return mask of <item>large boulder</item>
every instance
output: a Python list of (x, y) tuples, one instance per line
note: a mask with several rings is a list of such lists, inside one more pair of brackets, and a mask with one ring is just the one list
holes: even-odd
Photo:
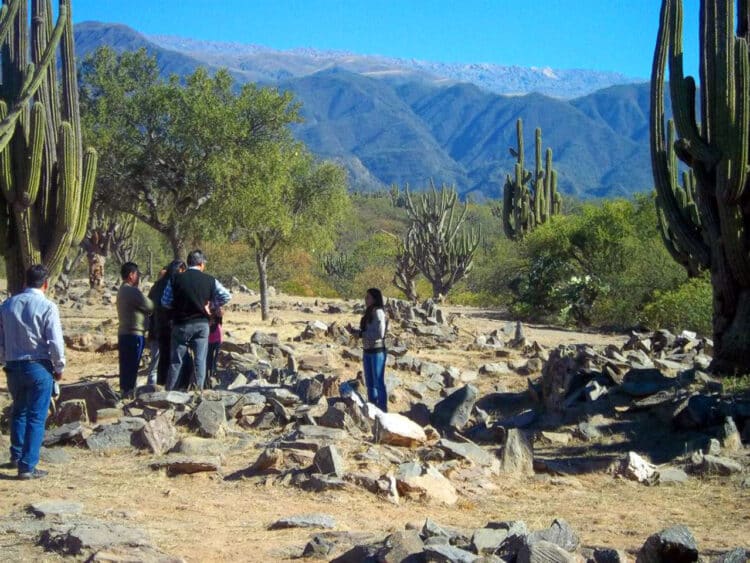
[(105, 453), (109, 453), (134, 447), (142, 447), (140, 440), (140, 432), (146, 424), (145, 420), (141, 418), (129, 417), (123, 417), (117, 422), (98, 426), (91, 435), (86, 438), (86, 444), (89, 449), (96, 452)]
[(118, 395), (107, 380), (99, 380), (97, 381), (84, 381), (60, 386), (60, 394), (57, 400), (60, 403), (76, 399), (80, 399), (85, 401), (88, 414), (93, 417), (97, 411), (101, 409), (116, 407), (119, 401)]
[(531, 441), (524, 431), (519, 429), (511, 428), (507, 432), (504, 446), (502, 452), (500, 463), (502, 472), (524, 475), (534, 475), (533, 462), (533, 447)]
[(395, 446), (411, 447), (426, 443), (427, 437), (422, 427), (404, 416), (396, 413), (388, 413), (378, 412), (375, 419), (375, 423), (373, 427), (374, 441), (377, 443), (382, 443)]
[(649, 537), (637, 555), (636, 563), (693, 563), (699, 560), (697, 544), (690, 530), (686, 526), (678, 525), (666, 529)]
[(436, 404), (431, 417), (431, 422), (433, 426), (439, 430), (446, 432), (458, 431), (463, 429), (469, 421), (470, 416), (478, 395), (478, 389), (474, 386), (469, 384), (457, 390), (441, 401)]

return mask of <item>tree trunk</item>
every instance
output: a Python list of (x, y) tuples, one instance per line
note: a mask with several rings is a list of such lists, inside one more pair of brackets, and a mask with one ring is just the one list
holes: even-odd
[(173, 259), (186, 261), (187, 257), (187, 252), (184, 238), (182, 237), (176, 227), (173, 226), (164, 232), (170, 244), (173, 254)]
[(100, 290), (104, 289), (104, 273), (106, 258), (101, 254), (93, 252), (89, 252), (87, 255), (89, 278), (90, 288)]
[(80, 263), (83, 257), (86, 253), (84, 249), (79, 246), (76, 251), (76, 255), (71, 259), (70, 257), (66, 257), (63, 267), (63, 272), (66, 276), (70, 276), (76, 269)]
[(269, 316), (268, 289), (267, 269), (268, 259), (267, 255), (260, 251), (256, 251), (256, 262), (258, 270), (260, 287), (260, 295), (262, 320), (267, 320)]

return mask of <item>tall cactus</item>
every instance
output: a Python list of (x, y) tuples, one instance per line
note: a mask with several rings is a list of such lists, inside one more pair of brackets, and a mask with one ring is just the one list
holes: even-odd
[(473, 266), (473, 257), (480, 243), (481, 235), (480, 230), (468, 230), (464, 228), (468, 204), (456, 215), (458, 201), (455, 189), (443, 186), (439, 192), (431, 182), (431, 190), (415, 199), (407, 187), (405, 191), (407, 212), (411, 221), (410, 228), (403, 242), (403, 247), (410, 255), (419, 270), (432, 285), (434, 299), (442, 299), (458, 281), (467, 276)]
[[(659, 29), (652, 68), (650, 133), (652, 162), (659, 208), (669, 228), (670, 236), (682, 252), (688, 254), (691, 260), (710, 270), (714, 296), (714, 370), (720, 373), (733, 374), (750, 370), (750, 192), (748, 182), (750, 131), (750, 54), (748, 50), (748, 25), (750, 21), (750, 3), (739, 1), (736, 33), (734, 0), (700, 0), (700, 124), (696, 116), (696, 83), (692, 77), (684, 77), (682, 39), (683, 9), (682, 0), (662, 0)], [(677, 186), (676, 160), (670, 156), (673, 150), (691, 169), (695, 179), (694, 210)], [(676, 143), (666, 131), (664, 93), (667, 61), (669, 61), (669, 85), (677, 136)]]
[(542, 164), (542, 133), (540, 128), (535, 129), (535, 173), (525, 170), (523, 127), (523, 120), (519, 118), (516, 123), (517, 133), (517, 150), (510, 149), (511, 155), (516, 158), (513, 176), (507, 175), (504, 187), (503, 214), (503, 223), (506, 236), (513, 240), (520, 240), (537, 225), (547, 222), (550, 217), (561, 212), (563, 199), (557, 189), (557, 173), (552, 166), (552, 149), (547, 147), (543, 169)]
[[(60, 273), (68, 250), (84, 236), (93, 191), (97, 157), (93, 149), (83, 150), (82, 145), (70, 0), (60, 0), (57, 20), (53, 27), (52, 0), (3, 0), (0, 16), (0, 49), (2, 70), (0, 92), (0, 189), (3, 197), (0, 203), (0, 237), (5, 258), (9, 289), (14, 292), (22, 289), (24, 270), (33, 263), (45, 263), (54, 278)], [(57, 52), (62, 66), (58, 85)]]

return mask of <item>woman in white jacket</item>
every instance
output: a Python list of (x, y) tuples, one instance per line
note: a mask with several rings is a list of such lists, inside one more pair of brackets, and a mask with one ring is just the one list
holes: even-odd
[(384, 309), (384, 303), (382, 292), (376, 288), (371, 288), (367, 290), (365, 298), (366, 310), (361, 320), (359, 329), (355, 329), (350, 323), (347, 327), (348, 331), (352, 334), (362, 338), (363, 346), (363, 366), (369, 401), (386, 413), (388, 399), (385, 384), (385, 368), (387, 349), (386, 351), (385, 339), (387, 328), (387, 321)]

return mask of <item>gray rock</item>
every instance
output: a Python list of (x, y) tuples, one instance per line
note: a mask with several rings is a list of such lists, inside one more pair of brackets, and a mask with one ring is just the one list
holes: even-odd
[(664, 376), (659, 370), (653, 369), (634, 369), (625, 374), (623, 381), (619, 388), (625, 393), (634, 397), (642, 397), (654, 394), (660, 391), (672, 388), (676, 383), (675, 379)]
[(140, 447), (138, 432), (146, 425), (145, 419), (132, 417), (123, 417), (117, 422), (97, 427), (91, 435), (87, 437), (85, 441), (88, 448), (93, 451), (98, 452), (107, 453), (134, 447)]
[(323, 383), (316, 378), (306, 378), (299, 381), (296, 387), (296, 392), (305, 404), (311, 405), (317, 403), (323, 395)]
[(304, 489), (316, 492), (333, 491), (343, 490), (349, 488), (348, 482), (338, 477), (315, 473), (310, 476), (309, 480), (301, 485)]
[(396, 471), (395, 478), (398, 480), (404, 480), (410, 477), (415, 477), (420, 476), (424, 473), (424, 469), (421, 463), (413, 461), (400, 464)]
[(317, 423), (321, 426), (331, 428), (346, 430), (347, 432), (351, 432), (355, 427), (354, 422), (348, 412), (344, 403), (335, 403), (329, 407), (324, 414), (316, 419)]
[(539, 541), (535, 543), (524, 545), (519, 551), (517, 559), (517, 563), (577, 563), (576, 557), (556, 544), (545, 541)]
[(329, 445), (321, 448), (317, 451), (314, 457), (313, 463), (319, 473), (327, 475), (334, 475), (341, 478), (345, 472), (345, 463), (334, 445)]
[(357, 545), (339, 556), (331, 560), (330, 563), (377, 563), (376, 555), (381, 546), (369, 545)]
[(29, 504), (28, 511), (40, 518), (65, 518), (71, 516), (78, 515), (83, 512), (83, 504), (75, 501), (59, 500), (47, 500)]
[(713, 559), (711, 563), (746, 563), (748, 559), (749, 555), (744, 548), (736, 548)]
[(585, 421), (578, 424), (574, 431), (575, 436), (582, 440), (587, 441), (594, 441), (601, 438), (602, 434), (595, 424)]
[(743, 466), (735, 460), (729, 458), (711, 455), (706, 455), (702, 457), (702, 462), (697, 468), (701, 473), (728, 476), (737, 473), (741, 473), (743, 470)]
[(589, 563), (627, 563), (632, 560), (622, 551), (608, 548), (595, 548), (589, 559)]
[(100, 409), (116, 407), (119, 401), (119, 397), (107, 380), (100, 380), (98, 381), (87, 381), (61, 385), (58, 400), (60, 403), (75, 399), (81, 399), (86, 402), (87, 412), (90, 414), (95, 413)]
[(416, 563), (425, 559), (422, 554), (424, 545), (417, 530), (407, 530), (398, 532), (392, 534), (386, 538), (384, 546), (378, 551), (377, 558), (379, 563)]
[(475, 531), (472, 537), (471, 547), (478, 555), (490, 554), (494, 554), (509, 534), (507, 529), (481, 528)]
[(78, 443), (82, 443), (90, 432), (79, 422), (73, 422), (59, 427), (50, 429), (45, 432), (45, 436), (43, 442), (44, 446), (49, 446), (73, 442)]
[(736, 452), (742, 450), (743, 448), (741, 437), (739, 432), (732, 417), (726, 417), (726, 418), (722, 427), (720, 435), (723, 449), (730, 452)]
[(219, 470), (221, 466), (220, 459), (218, 458), (177, 457), (175, 458), (168, 458), (151, 464), (151, 468), (155, 470), (165, 468), (168, 476), (174, 476), (184, 474), (191, 474), (201, 472), (214, 472)]
[(295, 434), (295, 439), (303, 439), (320, 440), (326, 442), (339, 442), (348, 438), (348, 433), (342, 430), (322, 426), (300, 425)]
[(636, 563), (691, 563), (699, 561), (696, 541), (689, 529), (681, 524), (666, 529), (649, 537), (642, 547), (637, 556)]
[(212, 438), (219, 437), (223, 435), (226, 429), (226, 411), (223, 401), (219, 400), (211, 400), (204, 398), (195, 410), (193, 414), (193, 424), (201, 436)]
[(686, 472), (680, 468), (672, 467), (667, 467), (658, 470), (658, 484), (681, 484), (687, 482), (689, 478)]
[(535, 531), (527, 536), (527, 543), (531, 545), (541, 541), (549, 542), (556, 545), (569, 552), (575, 551), (578, 547), (580, 543), (579, 537), (566, 521), (559, 519), (555, 519), (550, 527), (544, 530)]
[(190, 393), (179, 391), (157, 391), (157, 392), (141, 394), (137, 398), (137, 403), (142, 406), (160, 409), (173, 408), (189, 404), (194, 396)]
[(507, 363), (503, 362), (496, 362), (483, 365), (479, 369), (479, 374), (490, 375), (506, 375), (512, 373)]
[(501, 470), (507, 473), (512, 473), (526, 475), (533, 475), (533, 447), (531, 442), (526, 434), (522, 430), (511, 428), (507, 432), (500, 462)]
[(441, 439), (438, 444), (443, 449), (452, 457), (467, 460), (476, 465), (483, 467), (491, 467), (497, 464), (497, 459), (496, 457), (472, 442), (458, 442), (446, 439)]
[(106, 549), (123, 546), (132, 547), (151, 547), (151, 541), (148, 535), (142, 530), (123, 525), (91, 519), (79, 521), (71, 525), (57, 525), (44, 531), (41, 535), (39, 542), (45, 549), (65, 555), (73, 556), (84, 555)]
[(40, 450), (40, 459), (44, 464), (59, 465), (63, 465), (71, 462), (72, 460), (71, 456), (62, 448), (50, 448), (42, 447)]
[(82, 399), (74, 399), (62, 402), (57, 405), (57, 409), (53, 417), (54, 424), (59, 426), (70, 423), (79, 422), (86, 424), (89, 420), (86, 403), (86, 401)]
[(277, 530), (295, 528), (303, 528), (307, 529), (311, 528), (328, 529), (332, 529), (336, 527), (336, 520), (331, 516), (323, 514), (307, 514), (305, 515), (298, 515), (282, 518), (273, 523), (269, 528), (271, 530)]
[(204, 438), (193, 436), (186, 436), (179, 441), (175, 448), (176, 452), (188, 457), (196, 457), (209, 456), (207, 457), (219, 456), (227, 451), (228, 446), (215, 439)]
[(327, 558), (336, 545), (321, 535), (314, 535), (306, 545), (303, 551), (302, 557), (312, 557), (320, 559)]
[(470, 384), (467, 384), (436, 404), (431, 417), (432, 425), (439, 430), (446, 431), (460, 430), (464, 428), (468, 422), (474, 405), (477, 399), (478, 393), (477, 388)]
[(277, 334), (272, 334), (266, 333), (259, 331), (255, 331), (251, 337), (251, 342), (255, 344), (263, 347), (272, 346), (279, 346), (280, 342)]
[(424, 553), (426, 563), (473, 563), (479, 559), (478, 556), (470, 552), (451, 545), (442, 545), (438, 544), (434, 545), (425, 546)]
[(156, 455), (162, 455), (168, 452), (174, 448), (178, 441), (178, 432), (173, 423), (173, 413), (170, 411), (159, 414), (149, 421), (147, 421), (145, 425), (139, 432), (139, 441), (149, 448)]
[(419, 375), (427, 378), (438, 377), (442, 377), (445, 371), (445, 367), (439, 364), (431, 362), (426, 361), (422, 361), (419, 368)]
[(417, 325), (414, 330), (416, 335), (423, 337), (445, 338), (446, 336), (444, 330), (437, 326), (423, 325)]

